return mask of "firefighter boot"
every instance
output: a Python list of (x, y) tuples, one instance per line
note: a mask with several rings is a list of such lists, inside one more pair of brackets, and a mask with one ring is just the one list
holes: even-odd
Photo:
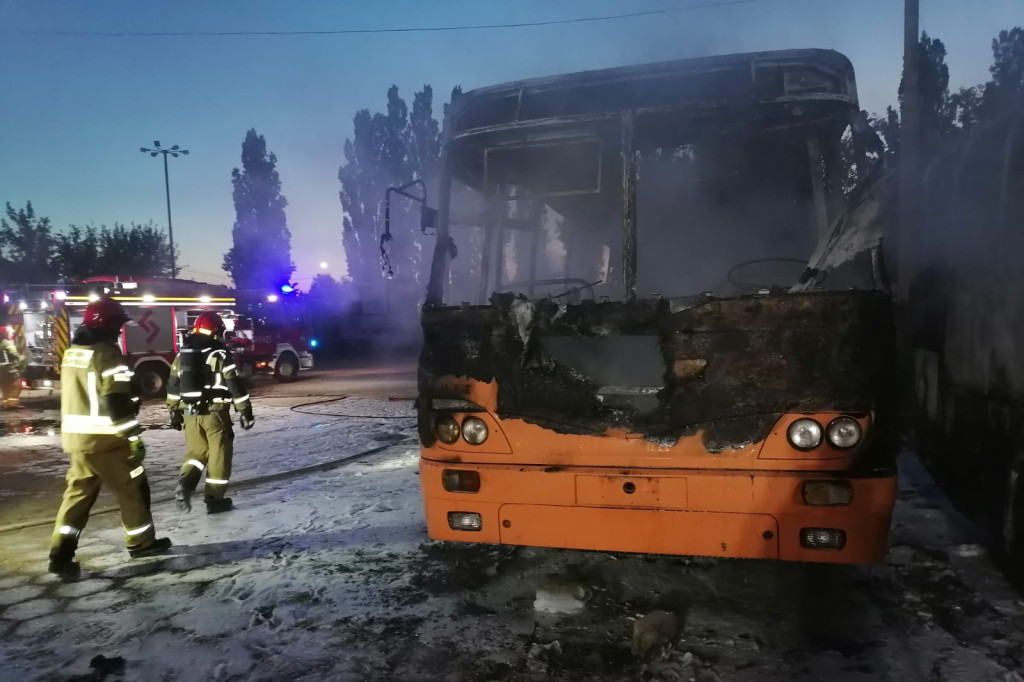
[(61, 538), (58, 544), (50, 550), (48, 572), (66, 579), (73, 579), (78, 577), (80, 573), (80, 564), (73, 559), (77, 548), (78, 541), (77, 537), (66, 536)]
[(206, 498), (207, 514), (215, 514), (229, 511), (233, 509), (233, 503), (231, 498), (226, 497), (224, 498), (216, 499)]
[(191, 497), (193, 490), (187, 484), (185, 477), (179, 478), (175, 492), (175, 499), (178, 510), (183, 513), (191, 511)]
[(167, 551), (172, 545), (172, 541), (168, 538), (156, 538), (140, 546), (128, 549), (131, 558), (141, 558), (153, 556), (161, 554)]

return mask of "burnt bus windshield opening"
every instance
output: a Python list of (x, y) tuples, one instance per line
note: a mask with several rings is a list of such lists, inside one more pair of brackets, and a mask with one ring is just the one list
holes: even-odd
[[(725, 298), (770, 290), (786, 290), (797, 282), (815, 248), (842, 207), (839, 145), (846, 112), (836, 112), (831, 118), (811, 124), (774, 125), (770, 128), (757, 122), (715, 118), (696, 122), (679, 114), (638, 116), (636, 126), (637, 295), (675, 297), (708, 294)], [(620, 119), (611, 119), (535, 140), (507, 130), (488, 139), (463, 138), (452, 143), (453, 175), (448, 227), (459, 253), (450, 263), (445, 298), (449, 304), (485, 304), (493, 292), (512, 292), (533, 298), (554, 297), (569, 304), (585, 300), (620, 300), (626, 296), (622, 256), (625, 233), (623, 215), (623, 137)], [(860, 260), (824, 276), (816, 286), (831, 289), (870, 288), (873, 284), (870, 262)]]
[(748, 294), (763, 288), (792, 286), (802, 271), (818, 239), (819, 225), (816, 213), (806, 130), (765, 131), (747, 128), (725, 132), (690, 126), (670, 126), (641, 119), (638, 123), (637, 236), (638, 247), (637, 295), (687, 296), (708, 292), (720, 297)]
[(515, 292), (534, 298), (556, 296), (570, 303), (588, 299), (621, 298), (622, 193), (621, 138), (617, 119), (612, 125), (535, 140), (460, 140), (452, 144), (453, 176), (449, 214), (449, 231), (459, 253), (450, 263), (445, 299), (449, 303), (485, 304), (494, 292)]

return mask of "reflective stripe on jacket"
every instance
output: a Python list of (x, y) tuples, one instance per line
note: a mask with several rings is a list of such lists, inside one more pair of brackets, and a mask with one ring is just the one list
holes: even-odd
[[(201, 349), (208, 369), (211, 383), (204, 386), (202, 390), (201, 402), (212, 406), (216, 409), (226, 409), (233, 404), (238, 412), (251, 407), (250, 397), (245, 383), (240, 374), (230, 351), (221, 342), (213, 341), (211, 345)], [(180, 382), (179, 378), (180, 354), (172, 364), (167, 391), (167, 404), (174, 409), (184, 409), (183, 396), (179, 394)]]
[(62, 445), (66, 451), (102, 451), (119, 447), (125, 438), (136, 435), (141, 431), (139, 423), (130, 410), (118, 416), (111, 415), (110, 405), (120, 401), (130, 403), (132, 391), (131, 382), (132, 373), (120, 349), (112, 342), (99, 341), (90, 345), (71, 345), (64, 354), (61, 370)]

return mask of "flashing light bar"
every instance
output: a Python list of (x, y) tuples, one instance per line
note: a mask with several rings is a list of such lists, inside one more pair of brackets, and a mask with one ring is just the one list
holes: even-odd
[[(130, 304), (157, 305), (177, 305), (191, 303), (199, 305), (219, 304), (232, 305), (236, 303), (236, 298), (214, 298), (206, 296), (198, 297), (160, 297), (149, 295), (142, 296), (112, 296), (112, 300)], [(88, 296), (66, 296), (66, 302), (71, 305), (80, 305), (98, 300), (96, 293)]]

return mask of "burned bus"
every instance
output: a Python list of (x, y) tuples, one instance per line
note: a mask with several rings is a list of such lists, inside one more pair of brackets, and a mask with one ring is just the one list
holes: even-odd
[(1015, 107), (976, 126), (971, 134), (961, 135), (936, 156), (925, 173), (922, 229), (913, 251), (914, 276), (910, 284), (915, 386), (915, 433), (918, 452), (954, 505), (977, 523), (999, 556), (1008, 560), (1018, 576), (1024, 576), (1024, 354), (1020, 341), (1024, 326), (1023, 270), (1020, 255), (1024, 246), (1024, 100)]
[(895, 348), (891, 300), (881, 276), (879, 243), (851, 232), (842, 139), (861, 130), (853, 67), (845, 57), (833, 51), (801, 50), (696, 59), (530, 80), (476, 90), (455, 99), (446, 118), (433, 259), (422, 321), (418, 411), (422, 486), (429, 534), (434, 539), (612, 551), (846, 563), (879, 562), (885, 551), (896, 489)]

